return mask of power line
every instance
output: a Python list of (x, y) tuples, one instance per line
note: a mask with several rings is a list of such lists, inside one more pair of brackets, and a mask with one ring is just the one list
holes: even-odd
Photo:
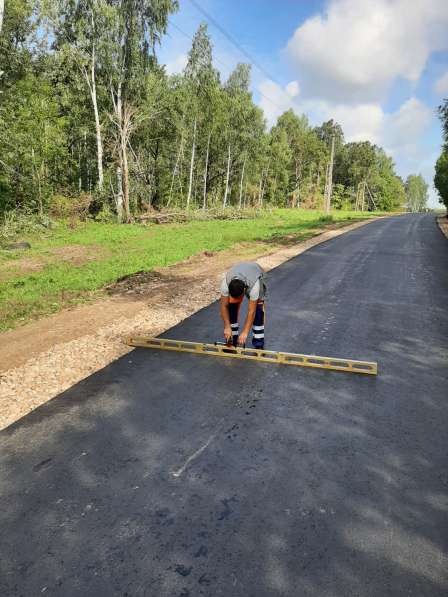
[(190, 3), (199, 11), (204, 15), (206, 19), (210, 21), (222, 34), (229, 41), (261, 72), (270, 79), (280, 86), (281, 90), (286, 94), (292, 99), (287, 92), (283, 90), (282, 85), (278, 80), (274, 77), (261, 65), (235, 40), (231, 34), (227, 32), (225, 28), (201, 6), (197, 0), (190, 0)]
[[(273, 100), (258, 89), (257, 90), (261, 97), (262, 97), (268, 101), (278, 109), (282, 111), (286, 110), (284, 106), (283, 107), (278, 104)], [(169, 21), (171, 26), (178, 30), (179, 32), (192, 41), (193, 41), (193, 37), (188, 34), (177, 25), (170, 19)], [(232, 67), (215, 56), (214, 61), (218, 62), (223, 66), (230, 71), (232, 70)], [(292, 98), (288, 94), (288, 97)]]

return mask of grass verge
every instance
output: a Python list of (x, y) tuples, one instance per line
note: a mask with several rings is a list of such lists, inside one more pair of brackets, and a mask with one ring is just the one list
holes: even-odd
[[(122, 277), (141, 271), (148, 271), (173, 264), (205, 251), (221, 251), (241, 242), (261, 242), (276, 246), (298, 242), (312, 236), (330, 224), (343, 224), (382, 214), (336, 211), (329, 217), (318, 211), (279, 209), (267, 212), (254, 219), (197, 221), (159, 226), (124, 225), (89, 222), (83, 223), (73, 230), (62, 222), (54, 229), (43, 235), (29, 235), (22, 238), (30, 243), (32, 248), (23, 253), (0, 252), (0, 331), (5, 331), (32, 319), (58, 311), (65, 306), (101, 296), (101, 289)], [(64, 255), (64, 248), (75, 249), (76, 259), (71, 259)]]

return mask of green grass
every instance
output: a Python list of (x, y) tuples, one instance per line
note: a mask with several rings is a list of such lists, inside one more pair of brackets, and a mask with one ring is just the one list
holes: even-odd
[[(318, 211), (277, 209), (251, 220), (226, 220), (194, 221), (183, 224), (152, 226), (106, 224), (91, 222), (81, 224), (73, 230), (63, 223), (43, 236), (31, 235), (22, 239), (31, 243), (33, 249), (14, 255), (7, 251), (0, 251), (0, 331), (4, 331), (30, 319), (57, 311), (67, 304), (78, 302), (96, 296), (95, 292), (122, 277), (142, 270), (146, 271), (176, 263), (203, 251), (221, 251), (241, 242), (260, 241), (278, 244), (300, 240), (314, 234), (313, 230), (331, 222), (345, 222), (372, 216), (357, 212), (335, 212), (328, 218)], [(76, 265), (63, 261), (56, 252), (67, 245), (81, 247), (94, 258)], [(41, 264), (41, 271), (20, 273), (20, 259), (25, 257)]]

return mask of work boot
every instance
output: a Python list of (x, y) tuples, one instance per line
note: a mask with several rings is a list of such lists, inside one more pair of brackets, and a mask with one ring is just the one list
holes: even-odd
[(264, 348), (264, 339), (258, 339), (252, 338), (252, 344), (253, 348), (260, 350), (263, 350)]

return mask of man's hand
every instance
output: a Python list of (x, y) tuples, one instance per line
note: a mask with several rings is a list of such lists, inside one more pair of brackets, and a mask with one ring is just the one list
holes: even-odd
[(247, 340), (248, 332), (242, 331), (239, 336), (238, 341), (238, 346), (245, 346)]
[(224, 330), (224, 337), (227, 343), (231, 343), (232, 341), (232, 330), (230, 325), (225, 325)]

